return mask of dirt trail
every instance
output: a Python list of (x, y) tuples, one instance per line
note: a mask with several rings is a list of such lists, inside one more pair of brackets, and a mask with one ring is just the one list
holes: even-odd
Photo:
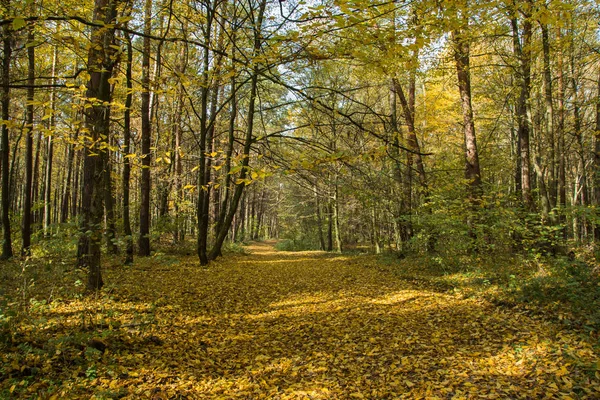
[[(223, 258), (204, 269), (198, 267), (194, 257), (182, 259), (164, 257), (151, 262), (159, 265), (138, 265), (125, 273), (110, 269), (107, 281), (119, 280), (114, 290), (115, 302), (105, 307), (121, 307), (124, 317), (150, 321), (121, 331), (111, 349), (107, 366), (98, 369), (99, 378), (93, 381), (99, 393), (115, 384), (125, 389), (124, 398), (181, 399), (261, 399), (369, 399), (422, 398), (432, 399), (491, 398), (505, 399), (572, 398), (600, 398), (597, 375), (574, 368), (577, 362), (594, 360), (593, 349), (573, 334), (563, 332), (550, 323), (479, 301), (419, 289), (372, 264), (372, 258), (356, 256), (335, 256), (320, 252), (276, 252), (270, 242), (249, 246), (250, 255)], [(111, 377), (110, 362), (118, 364)]]

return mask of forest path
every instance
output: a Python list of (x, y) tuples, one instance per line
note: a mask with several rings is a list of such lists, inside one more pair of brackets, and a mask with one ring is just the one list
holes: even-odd
[[(164, 398), (275, 398), (345, 399), (354, 398), (585, 398), (599, 398), (597, 377), (576, 376), (571, 369), (576, 359), (594, 356), (590, 347), (574, 334), (562, 331), (553, 324), (515, 311), (498, 308), (484, 301), (424, 290), (400, 279), (375, 263), (373, 257), (333, 255), (322, 252), (277, 252), (271, 243), (257, 243), (248, 247), (250, 255), (224, 257), (204, 269), (198, 267), (195, 257), (162, 259), (160, 268), (134, 268), (121, 277), (115, 293), (135, 301), (138, 316), (152, 313), (152, 325), (131, 330), (127, 345), (115, 350), (127, 377), (125, 384), (135, 395), (164, 394)], [(140, 311), (139, 304), (152, 304), (146, 311)]]

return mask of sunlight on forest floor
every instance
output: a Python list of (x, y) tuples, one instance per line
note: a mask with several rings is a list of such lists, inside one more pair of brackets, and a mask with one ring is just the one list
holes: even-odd
[(546, 320), (519, 311), (498, 308), (478, 298), (461, 299), (457, 296), (425, 290), (380, 269), (367, 267), (359, 257), (337, 257), (321, 252), (276, 253), (270, 243), (249, 246), (250, 256), (227, 256), (205, 269), (198, 268), (195, 257), (138, 260), (133, 267), (111, 266), (106, 272), (107, 290), (96, 298), (56, 301), (31, 311), (31, 318), (16, 329), (12, 351), (1, 356), (6, 376), (1, 377), (0, 393), (13, 393), (14, 399), (38, 394), (50, 398), (99, 398), (198, 399), (202, 398), (277, 399), (427, 398), (552, 399), (600, 398), (599, 358), (591, 340)]

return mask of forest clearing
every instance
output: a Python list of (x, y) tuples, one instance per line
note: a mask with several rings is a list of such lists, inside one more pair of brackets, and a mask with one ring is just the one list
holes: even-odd
[[(81, 296), (83, 288), (73, 284), (78, 274), (83, 277), (83, 271), (66, 273), (64, 281), (30, 289), (27, 314), (10, 330), (11, 344), (2, 344), (0, 398), (87, 399), (361, 399), (471, 399), (597, 399), (600, 395), (598, 335), (573, 322), (566, 324), (569, 304), (548, 308), (526, 303), (496, 306), (481, 288), (499, 290), (500, 284), (478, 284), (476, 275), (455, 274), (451, 280), (435, 282), (435, 269), (415, 274), (408, 261), (386, 263), (368, 254), (334, 255), (319, 251), (293, 252), (274, 251), (273, 242), (248, 245), (249, 254), (230, 254), (201, 270), (192, 256), (163, 254), (128, 267), (113, 265), (106, 268), (106, 275), (111, 283), (95, 296)], [(4, 282), (2, 290), (5, 295), (13, 291)]]

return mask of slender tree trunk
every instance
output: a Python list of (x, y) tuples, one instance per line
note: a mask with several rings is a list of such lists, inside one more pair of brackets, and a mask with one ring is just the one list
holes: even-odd
[[(71, 189), (75, 151), (74, 144), (69, 142), (67, 149), (67, 167), (66, 176), (64, 180), (64, 189), (62, 197), (60, 222), (65, 224), (68, 220), (70, 211), (69, 204), (71, 200)], [(74, 137), (75, 141), (78, 135), (76, 130)]]
[[(557, 61), (558, 95), (558, 110), (556, 130), (558, 160), (557, 183), (557, 206), (559, 210), (559, 222), (564, 225), (566, 224), (566, 218), (564, 214), (564, 209), (566, 205), (566, 161), (565, 138), (565, 133), (564, 129), (565, 123), (565, 108), (564, 104), (565, 94), (564, 64), (562, 51), (556, 51)], [(557, 41), (562, 47), (561, 32), (561, 28), (557, 26)], [(563, 239), (566, 239), (567, 232), (566, 227), (562, 229), (563, 233)]]
[[(209, 261), (207, 248), (208, 238), (209, 204), (210, 196), (210, 189), (208, 184), (207, 169), (207, 148), (208, 144), (207, 140), (208, 134), (208, 112), (210, 81), (209, 71), (210, 65), (210, 53), (207, 47), (203, 51), (202, 80), (200, 102), (201, 109), (200, 122), (199, 161), (197, 215), (198, 226), (197, 241), (197, 252), (201, 266), (207, 266)], [(206, 43), (210, 43), (212, 38), (212, 25), (214, 20), (215, 4), (209, 0), (206, 4), (206, 24), (204, 32), (204, 39)]]
[[(230, 177), (232, 159), (235, 142), (235, 129), (238, 110), (237, 98), (236, 67), (235, 61), (231, 65), (232, 73), (230, 83), (231, 96), (230, 105), (230, 109), (228, 129), (228, 138), (223, 171), (224, 181), (222, 185), (223, 189), (223, 194), (218, 217), (215, 228), (215, 237), (217, 237), (226, 218), (231, 195), (232, 188), (231, 175)], [(233, 12), (229, 22), (231, 31), (230, 35), (232, 43), (235, 43), (237, 36), (237, 17), (235, 4), (233, 4)], [(235, 59), (236, 55), (236, 46), (231, 46), (231, 60)], [(220, 250), (218, 256), (222, 255)]]
[[(402, 241), (409, 240), (410, 225), (409, 227), (410, 210), (408, 205), (410, 194), (410, 189), (406, 192), (406, 186), (408, 183), (405, 178), (411, 174), (403, 174), (401, 162), (402, 151), (400, 145), (404, 140), (403, 134), (401, 128), (398, 124), (397, 107), (397, 96), (392, 82), (391, 88), (390, 99), (391, 113), (390, 122), (392, 137), (392, 142), (397, 150), (394, 160), (394, 179), (397, 185), (397, 196), (399, 200), (397, 205), (394, 225), (396, 234), (396, 249), (400, 250)], [(404, 168), (409, 169), (408, 164)]]
[(333, 251), (333, 216), (332, 195), (331, 197), (330, 195), (329, 200), (327, 207), (328, 224), (327, 229), (328, 227), (327, 234), (327, 249), (325, 249), (329, 252)]
[[(411, 94), (410, 101), (407, 99), (402, 88), (397, 78), (393, 78), (394, 89), (400, 100), (408, 132), (408, 147), (411, 151), (407, 152), (407, 167), (412, 165), (413, 156), (416, 158), (416, 167), (420, 183), (424, 191), (428, 192), (428, 185), (419, 143), (416, 134), (414, 119), (414, 94)], [(409, 87), (409, 93), (414, 93), (415, 87), (415, 82), (412, 78)], [(412, 167), (407, 169), (412, 171)]]
[[(181, 227), (182, 223), (180, 213), (180, 204), (184, 198), (184, 194), (182, 190), (183, 169), (182, 158), (182, 117), (184, 101), (184, 89), (182, 79), (187, 69), (188, 57), (188, 47), (186, 43), (182, 43), (180, 54), (180, 60), (179, 68), (180, 78), (178, 82), (177, 93), (177, 102), (174, 129), (175, 149), (174, 159), (175, 187), (174, 216), (174, 243), (183, 240), (183, 236)], [(187, 31), (187, 27), (185, 24), (182, 28), (184, 35)]]
[(381, 254), (381, 248), (379, 244), (379, 229), (377, 217), (377, 211), (374, 203), (371, 208), (371, 237), (373, 250), (375, 254)]
[(255, 235), (256, 221), (256, 209), (257, 205), (256, 192), (256, 188), (254, 184), (250, 189), (252, 193), (251, 211), (250, 214), (251, 218), (250, 219), (250, 233), (249, 237), (251, 241), (256, 239)]
[[(569, 47), (570, 59), (570, 76), (572, 92), (573, 116), (573, 134), (577, 142), (578, 148), (577, 152), (580, 175), (580, 203), (583, 207), (590, 205), (586, 164), (586, 148), (583, 141), (582, 120), (580, 106), (580, 91), (577, 76), (575, 56), (575, 46), (573, 42), (573, 35), (571, 35), (571, 42)], [(581, 215), (581, 221), (580, 227), (582, 235), (581, 240), (588, 229), (588, 222), (585, 215)]]
[[(150, 244), (150, 205), (151, 183), (150, 169), (151, 161), (151, 131), (150, 86), (150, 38), (145, 36), (143, 40), (142, 63), (142, 83), (141, 106), (141, 143), (142, 163), (140, 193), (140, 236), (138, 240), (138, 250), (140, 256), (149, 256), (151, 251)], [(152, 0), (145, 0), (144, 34), (151, 35)]]
[(266, 189), (264, 185), (261, 190), (260, 198), (259, 203), (257, 209), (257, 214), (256, 227), (255, 240), (260, 240), (264, 238), (264, 235), (261, 235), (261, 231), (263, 226), (263, 220), (265, 211), (266, 195)]
[[(215, 236), (217, 236), (225, 221), (230, 203), (231, 191), (231, 187), (232, 183), (230, 174), (231, 170), (231, 165), (235, 141), (235, 129), (237, 114), (237, 90), (235, 76), (231, 77), (231, 99), (228, 132), (228, 137), (227, 148), (225, 156), (225, 162), (223, 170), (224, 181), (223, 184), (224, 192), (215, 231)], [(217, 256), (221, 256), (220, 252)]]
[[(214, 63), (214, 78), (211, 86), (212, 90), (210, 101), (210, 108), (209, 113), (204, 117), (208, 119), (206, 129), (206, 148), (205, 167), (203, 178), (202, 190), (199, 192), (202, 197), (201, 203), (202, 207), (201, 216), (202, 220), (199, 226), (199, 245), (201, 265), (207, 265), (202, 263), (204, 261), (208, 262), (209, 258), (207, 251), (210, 222), (210, 210), (212, 186), (211, 181), (212, 161), (214, 156), (213, 151), (214, 142), (217, 119), (217, 109), (221, 85), (221, 81), (220, 77), (223, 59), (222, 54), (218, 54)], [(223, 47), (223, 28), (217, 34), (217, 46), (220, 51)], [(225, 21), (222, 21), (222, 26), (224, 26)]]
[(517, 75), (517, 80), (519, 87), (519, 95), (515, 112), (518, 125), (519, 151), (519, 155), (521, 167), (521, 196), (523, 203), (528, 210), (534, 210), (533, 198), (531, 192), (531, 173), (530, 168), (531, 164), (530, 147), (530, 130), (527, 109), (527, 103), (530, 96), (531, 76), (531, 48), (532, 26), (528, 16), (526, 15), (523, 22), (522, 43), (520, 39), (518, 21), (516, 17), (511, 18), (511, 22), (513, 33), (513, 49), (519, 64)]
[(554, 110), (553, 103), (552, 80), (550, 61), (550, 51), (549, 34), (547, 24), (540, 23), (542, 34), (543, 62), (544, 88), (544, 96), (546, 112), (545, 125), (545, 129), (546, 139), (549, 143), (550, 152), (549, 157), (549, 177), (548, 188), (550, 207), (553, 208), (557, 205), (557, 180), (556, 174), (557, 160), (556, 141), (554, 125)]
[(74, 218), (81, 214), (81, 197), (82, 185), (80, 184), (82, 180), (82, 170), (81, 165), (83, 161), (83, 150), (76, 150), (76, 158), (73, 181), (73, 185), (71, 205), (71, 217)]
[(313, 190), (315, 201), (315, 214), (316, 220), (318, 227), (320, 250), (324, 250), (326, 249), (325, 245), (325, 241), (323, 229), (322, 215), (321, 211), (320, 198), (318, 191), (317, 184), (313, 184)]
[(131, 37), (126, 33), (127, 49), (126, 80), (127, 93), (125, 102), (124, 121), (123, 156), (123, 169), (122, 186), (123, 196), (122, 200), (123, 204), (123, 224), (126, 243), (125, 256), (124, 264), (130, 264), (133, 262), (134, 250), (130, 217), (130, 189), (131, 159), (129, 156), (131, 153), (131, 110), (133, 98), (132, 91), (133, 87), (132, 72), (133, 53)]
[[(9, 106), (10, 102), (10, 66), (12, 54), (12, 49), (11, 45), (12, 37), (12, 33), (10, 29), (10, 24), (3, 25), (3, 47), (2, 70), (2, 124), (0, 140), (1, 170), (1, 179), (2, 193), (1, 197), (2, 203), (2, 217), (3, 239), (1, 259), (8, 259), (13, 257), (10, 221), (10, 211), (9, 174), (9, 129), (8, 122), (10, 118)], [(10, 10), (10, 0), (3, 0), (3, 5), (6, 10)]]
[(337, 174), (334, 181), (333, 200), (333, 216), (332, 214), (333, 222), (334, 233), (335, 245), (335, 253), (342, 253), (342, 243), (340, 225), (339, 201), (338, 178)]
[[(106, 214), (106, 238), (107, 248), (110, 253), (114, 255), (118, 254), (118, 247), (116, 241), (116, 234), (115, 213), (114, 206), (115, 200), (113, 192), (112, 177), (112, 163), (110, 159), (111, 157), (110, 151), (107, 148), (102, 155), (106, 159), (102, 161), (104, 165), (103, 172), (105, 174), (104, 181), (105, 188), (104, 189), (104, 199)], [(106, 118), (110, 118), (110, 111), (108, 109)]]
[[(471, 89), (470, 66), (470, 50), (469, 39), (463, 30), (459, 29), (452, 32), (452, 39), (454, 43), (454, 55), (456, 66), (463, 119), (463, 129), (466, 153), (465, 154), (465, 177), (469, 186), (470, 197), (472, 201), (476, 201), (482, 195), (481, 176), (474, 121), (472, 104)], [(463, 20), (464, 29), (468, 28), (468, 21), (466, 17)]]
[[(33, 171), (32, 194), (32, 206), (39, 204), (39, 189), (40, 183), (39, 174), (40, 156), (42, 144), (41, 136), (43, 136), (39, 130), (36, 135), (35, 146), (35, 153), (33, 165)], [(33, 211), (32, 220), (34, 225), (40, 222), (40, 215), (39, 211)]]
[(22, 226), (22, 244), (21, 255), (26, 256), (31, 255), (31, 226), (32, 204), (33, 161), (33, 139), (34, 117), (34, 106), (33, 104), (35, 92), (34, 86), (35, 84), (35, 46), (33, 46), (34, 37), (33, 28), (30, 27), (28, 35), (28, 41), (30, 45), (27, 50), (28, 58), (28, 82), (27, 99), (26, 142), (25, 167), (25, 181)]
[[(594, 135), (595, 139), (594, 164), (594, 184), (595, 204), (597, 208), (600, 208), (600, 67), (598, 70), (597, 86), (595, 114), (595, 130)], [(600, 224), (596, 223), (594, 227), (594, 234), (595, 240), (598, 244), (600, 241)]]
[(468, 228), (469, 235), (473, 240), (473, 250), (476, 250), (475, 240), (477, 237), (475, 229), (475, 213), (483, 192), (480, 167), (477, 144), (472, 103), (471, 88), (470, 59), (470, 47), (468, 33), (469, 25), (468, 16), (463, 15), (459, 17), (461, 20), (461, 27), (453, 31), (451, 35), (454, 48), (454, 55), (461, 105), (463, 120), (463, 131), (465, 147), (465, 177), (468, 187), (469, 214), (466, 218), (466, 224)]
[[(44, 229), (44, 236), (50, 235), (50, 226), (52, 222), (52, 205), (51, 201), (52, 193), (53, 154), (54, 150), (54, 131), (56, 124), (56, 89), (52, 87), (51, 96), (51, 111), (52, 113), (49, 120), (49, 128), (51, 132), (47, 139), (47, 156), (45, 173), (44, 198), (44, 219), (43, 223)], [(54, 46), (51, 74), (53, 83), (56, 84), (56, 69), (58, 54), (58, 46)]]

